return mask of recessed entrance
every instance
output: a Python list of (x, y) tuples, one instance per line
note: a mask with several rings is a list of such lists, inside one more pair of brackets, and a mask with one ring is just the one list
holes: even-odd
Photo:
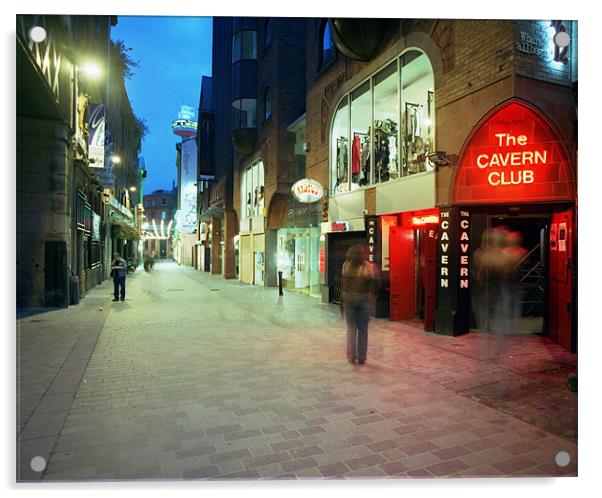
[[(476, 281), (471, 298), (476, 329), (481, 331), (498, 332), (506, 334), (541, 334), (546, 332), (546, 323), (548, 281), (547, 235), (550, 217), (527, 217), (489, 216), (486, 231), (490, 236), (487, 242), (482, 234), (475, 233), (475, 250), (482, 250), (489, 242), (490, 259), (484, 268), (479, 268), (479, 258), (472, 257)], [(507, 261), (503, 259), (510, 251), (510, 257)], [(477, 276), (480, 270), (481, 278)]]

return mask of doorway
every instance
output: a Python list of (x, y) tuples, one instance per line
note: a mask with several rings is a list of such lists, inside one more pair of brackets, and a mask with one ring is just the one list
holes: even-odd
[(474, 248), (471, 273), (473, 281), (471, 298), (473, 327), (480, 332), (500, 332), (505, 334), (524, 335), (545, 334), (547, 330), (548, 294), (548, 248), (549, 216), (537, 215), (523, 217), (502, 215), (487, 215), (485, 227), (480, 222), (473, 223), (473, 234)]

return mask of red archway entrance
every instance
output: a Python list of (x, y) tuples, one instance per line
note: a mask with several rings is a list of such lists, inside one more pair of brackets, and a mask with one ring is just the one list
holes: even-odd
[[(491, 249), (490, 237), (493, 232), (496, 244), (509, 244), (515, 239), (495, 239), (499, 233), (520, 234), (525, 251), (512, 267), (514, 282), (513, 291), (519, 298), (512, 311), (513, 322), (506, 320), (502, 326), (518, 333), (526, 322), (532, 324), (525, 327), (525, 332), (544, 333), (568, 350), (575, 349), (576, 337), (574, 322), (574, 274), (575, 204), (576, 192), (575, 177), (563, 139), (554, 124), (537, 108), (523, 101), (512, 99), (495, 108), (480, 121), (464, 144), (454, 175), (451, 193), (451, 205), (471, 214), (471, 319), (473, 328), (491, 330), (501, 325), (490, 316), (501, 316), (508, 307), (503, 301), (504, 292), (494, 289), (492, 282), (496, 280), (479, 271), (479, 256), (475, 257), (475, 250)], [(516, 316), (523, 320), (517, 326)]]

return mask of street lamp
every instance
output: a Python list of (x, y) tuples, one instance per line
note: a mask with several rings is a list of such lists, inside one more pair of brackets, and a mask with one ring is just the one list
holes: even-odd
[(112, 163), (115, 164), (120, 164), (121, 162), (121, 158), (117, 155), (112, 155), (111, 158)]
[(130, 186), (129, 189), (132, 192), (136, 192), (137, 189), (136, 186)]
[(92, 78), (96, 79), (100, 77), (101, 71), (100, 66), (94, 62), (90, 61), (85, 61), (82, 65), (80, 69), (83, 73)]
[(30, 39), (35, 43), (40, 43), (46, 39), (46, 31), (43, 27), (39, 26), (35, 26), (30, 29), (29, 34)]

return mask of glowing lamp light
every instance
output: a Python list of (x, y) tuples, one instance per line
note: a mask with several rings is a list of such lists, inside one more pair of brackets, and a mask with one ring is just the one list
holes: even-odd
[(428, 118), (427, 117), (424, 121), (424, 125), (429, 126), (433, 125), (432, 124), (432, 120)]
[(568, 46), (570, 42), (570, 35), (565, 31), (559, 31), (555, 33), (553, 37), (553, 41), (556, 46), (560, 48), (564, 48)]
[(33, 26), (29, 31), (29, 38), (35, 43), (39, 43), (43, 42), (46, 38), (47, 34), (46, 35), (46, 31), (43, 27), (39, 26)]
[(97, 78), (100, 76), (101, 72), (99, 65), (93, 62), (86, 62), (81, 66), (81, 71), (88, 76), (92, 78)]
[(115, 155), (114, 155), (112, 156), (111, 157), (111, 161), (115, 164), (120, 164), (121, 162), (121, 158), (119, 156)]
[(136, 186), (132, 186), (130, 188), (129, 186), (129, 190), (132, 192), (135, 192), (137, 190)]

